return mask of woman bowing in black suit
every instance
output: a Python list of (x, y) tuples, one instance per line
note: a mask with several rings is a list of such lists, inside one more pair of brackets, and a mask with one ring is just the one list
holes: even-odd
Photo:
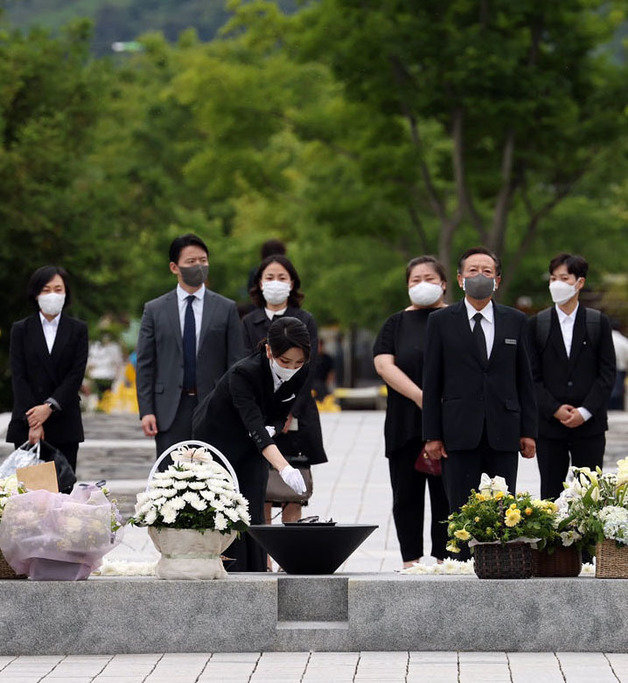
[(33, 272), (28, 285), (28, 297), (36, 312), (32, 315), (15, 323), (12, 328), (10, 342), (10, 359), (14, 400), (12, 416), (6, 438), (18, 447), (25, 442), (35, 443), (44, 439), (63, 453), (74, 471), (76, 466), (78, 447), (84, 438), (80, 409), (79, 390), (83, 381), (88, 353), (88, 331), (85, 323), (65, 315), (62, 311), (72, 302), (67, 273), (62, 267), (45, 266)]
[[(281, 452), (273, 438), (282, 429), (307, 376), (310, 353), (310, 339), (306, 326), (296, 318), (285, 317), (273, 322), (269, 327), (267, 342), (251, 355), (235, 364), (219, 381), (214, 389), (195, 411), (193, 421), (194, 438), (200, 439), (218, 448), (230, 461), (238, 479), (240, 491), (248, 500), (252, 524), (264, 524), (264, 503), (269, 464), (278, 470), (284, 482), (300, 495), (307, 490), (301, 473), (290, 465)], [(229, 554), (236, 560), (229, 571), (266, 571), (266, 556), (262, 549), (250, 536), (246, 535), (229, 546)]]
[[(291, 464), (303, 468), (308, 468), (312, 465), (327, 462), (327, 457), (324, 449), (319, 414), (316, 404), (311, 392), (314, 377), (318, 344), (317, 328), (313, 315), (300, 307), (304, 296), (300, 291), (301, 281), (293, 263), (283, 255), (275, 253), (262, 261), (254, 277), (250, 294), (256, 309), (243, 318), (245, 344), (250, 354), (266, 337), (272, 320), (285, 316), (297, 318), (305, 324), (309, 333), (311, 348), (311, 357), (306, 379), (293, 405), (285, 425), (277, 437), (277, 444)], [(283, 522), (294, 522), (300, 519), (302, 505), (298, 503), (288, 503), (275, 499), (274, 504), (283, 506), (282, 517)], [(272, 502), (267, 502), (265, 509), (265, 520), (270, 524)]]

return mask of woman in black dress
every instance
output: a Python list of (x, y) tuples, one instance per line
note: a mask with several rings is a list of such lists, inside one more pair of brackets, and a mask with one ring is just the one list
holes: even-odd
[(68, 316), (62, 311), (72, 302), (67, 273), (62, 267), (44, 266), (33, 273), (28, 285), (28, 299), (35, 310), (34, 314), (14, 324), (11, 331), (10, 346), (10, 358), (14, 404), (6, 439), (17, 447), (27, 441), (34, 443), (44, 439), (63, 453), (73, 469), (76, 470), (78, 446), (84, 439), (80, 407), (79, 390), (83, 382), (88, 352), (88, 331), (85, 323)]
[[(235, 364), (219, 381), (214, 389), (195, 410), (193, 421), (193, 437), (209, 443), (221, 451), (230, 461), (238, 478), (240, 491), (248, 500), (252, 524), (264, 524), (264, 503), (269, 464), (278, 470), (284, 482), (298, 494), (305, 493), (305, 484), (301, 473), (287, 462), (274, 438), (281, 430), (300, 390), (306, 380), (310, 353), (310, 341), (306, 326), (300, 321), (291, 317), (285, 317), (271, 323), (268, 333), (268, 340), (253, 354)], [(266, 556), (263, 550), (247, 533), (229, 547), (229, 555), (236, 560), (229, 571), (266, 571)]]
[(432, 553), (438, 560), (444, 559), (448, 528), (442, 522), (448, 516), (448, 504), (441, 477), (417, 471), (415, 464), (424, 444), (422, 437), (422, 392), (423, 356), (427, 318), (432, 311), (445, 305), (443, 299), (446, 288), (446, 277), (442, 265), (431, 256), (423, 256), (410, 260), (406, 270), (406, 278), (411, 306), (390, 316), (384, 324), (375, 342), (373, 350), (375, 369), (388, 386), (387, 410), (385, 424), (385, 452), (388, 459), (393, 495), (393, 512), (404, 568), (418, 562), (423, 554), (424, 499), (426, 481), (429, 488), (432, 520), (431, 525)]
[[(323, 445), (319, 414), (311, 391), (316, 362), (318, 341), (316, 324), (312, 315), (300, 307), (303, 295), (300, 291), (301, 281), (291, 261), (281, 254), (274, 254), (263, 260), (255, 275), (250, 293), (256, 309), (243, 318), (245, 345), (249, 353), (253, 352), (267, 335), (272, 320), (286, 316), (297, 318), (305, 324), (309, 332), (312, 352), (307, 378), (297, 397), (281, 433), (277, 438), (277, 443), (289, 462), (301, 468), (308, 468), (313, 464), (328, 462)], [(302, 506), (298, 503), (288, 503), (283, 506), (282, 519), (285, 523), (300, 520)], [(270, 524), (272, 504), (266, 503), (266, 521)]]

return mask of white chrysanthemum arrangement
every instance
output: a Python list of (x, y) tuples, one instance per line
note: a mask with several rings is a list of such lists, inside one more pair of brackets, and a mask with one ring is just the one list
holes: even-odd
[(173, 463), (166, 471), (155, 473), (146, 491), (138, 494), (133, 521), (135, 525), (184, 529), (215, 530), (225, 534), (235, 531), (244, 531), (250, 523), (247, 499), (236, 490), (229, 472), (221, 465), (214, 461), (209, 451), (204, 448), (184, 448), (172, 454)]

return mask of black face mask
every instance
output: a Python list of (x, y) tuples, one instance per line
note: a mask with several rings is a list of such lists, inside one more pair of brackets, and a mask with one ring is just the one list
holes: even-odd
[(483, 300), (489, 298), (493, 293), (495, 289), (495, 282), (494, 278), (489, 278), (481, 274), (468, 278), (464, 278), (463, 284), (465, 293), (469, 295), (472, 299)]
[(206, 281), (208, 274), (208, 265), (199, 265), (201, 264), (187, 267), (179, 267), (179, 270), (184, 283), (190, 287), (198, 287)]

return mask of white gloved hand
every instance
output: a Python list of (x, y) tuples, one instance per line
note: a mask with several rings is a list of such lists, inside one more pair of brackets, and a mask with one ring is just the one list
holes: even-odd
[(270, 437), (272, 438), (275, 436), (276, 432), (276, 430), (274, 426), (270, 426), (266, 425), (265, 428), (267, 431)]
[(299, 470), (287, 464), (279, 473), (284, 482), (298, 494), (302, 494), (306, 492), (306, 486), (303, 478)]

